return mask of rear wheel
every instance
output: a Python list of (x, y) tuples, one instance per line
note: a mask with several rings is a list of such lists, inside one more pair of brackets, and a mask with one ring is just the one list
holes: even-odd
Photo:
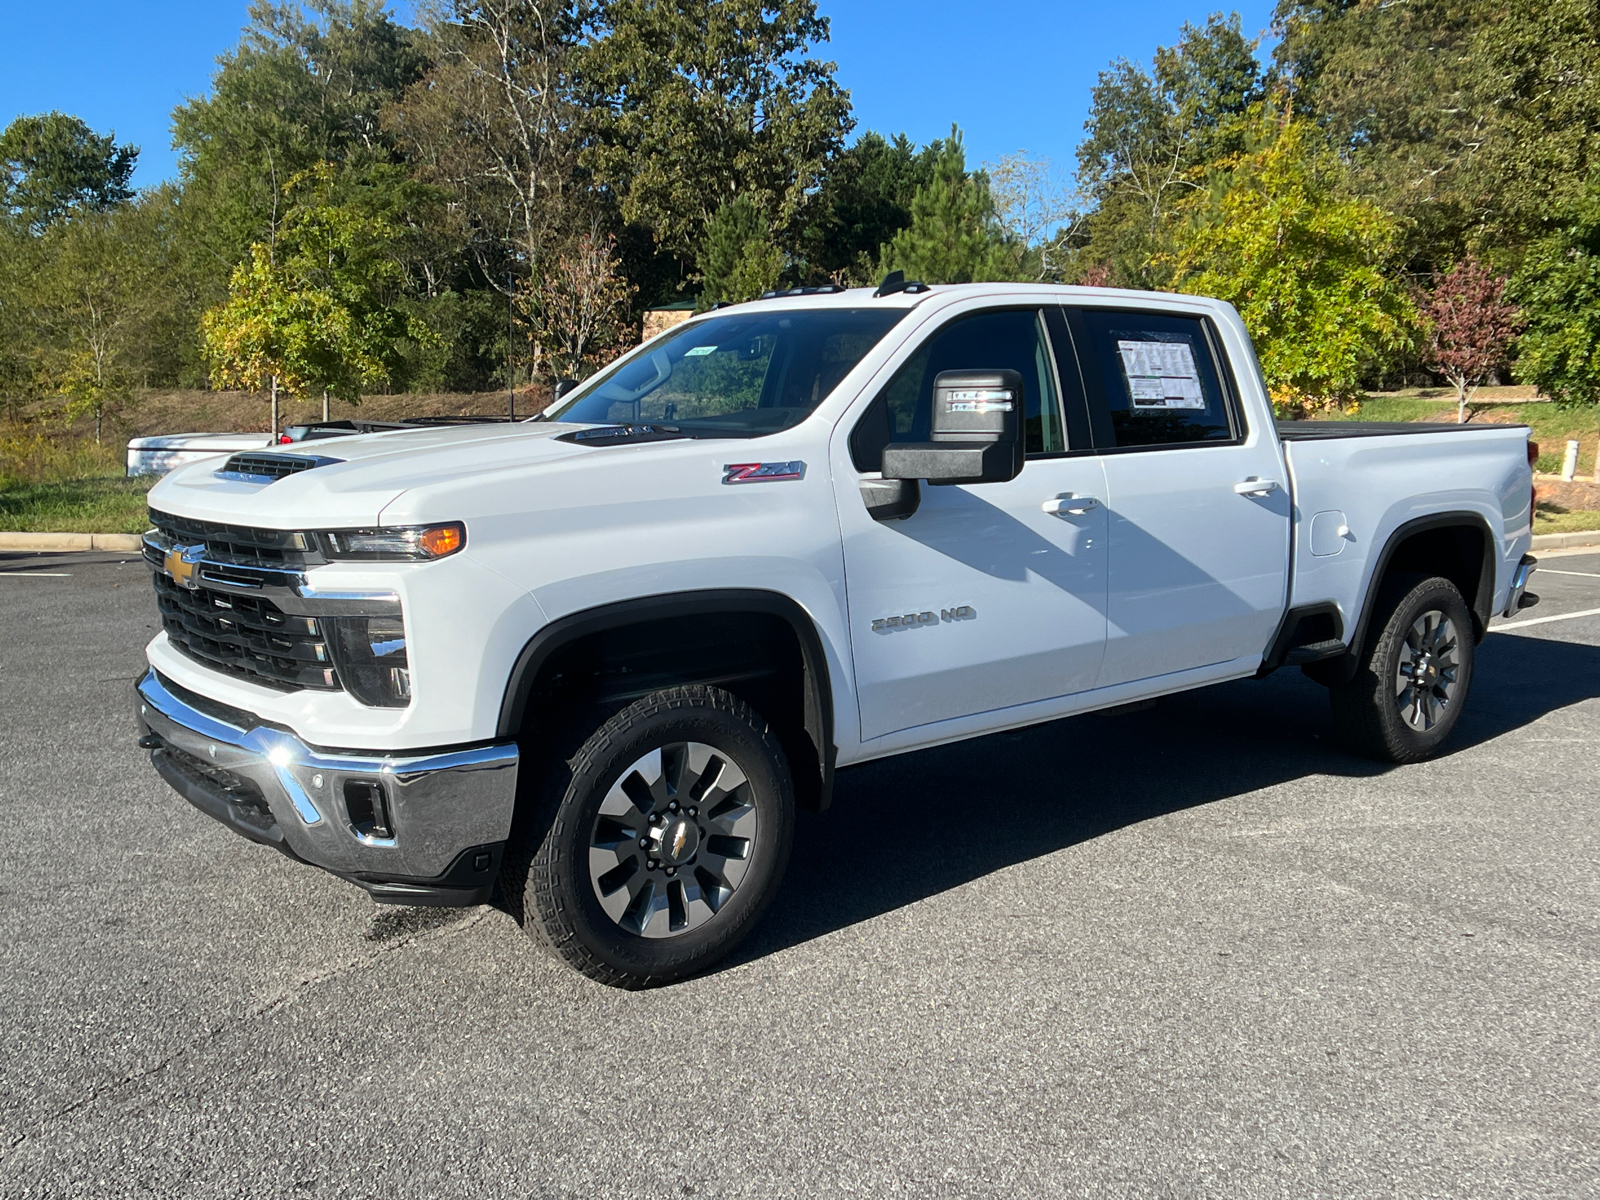
[(643, 987), (672, 982), (702, 970), (730, 952), (760, 920), (777, 889), (793, 837), (793, 796), (787, 764), (772, 729), (748, 705), (719, 688), (692, 686), (662, 690), (633, 703), (600, 724), (551, 775), (543, 795), (542, 817), (514, 841), (502, 886), (525, 928), (579, 971), (613, 986)]
[(1431, 757), (1450, 735), (1460, 717), (1470, 687), (1476, 646), (1471, 617), (1456, 585), (1441, 577), (1401, 576), (1386, 585), (1373, 622), (1383, 621), (1369, 637), (1367, 649), (1353, 678), (1329, 687), (1335, 724), (1342, 741), (1355, 752), (1384, 761), (1407, 763)]

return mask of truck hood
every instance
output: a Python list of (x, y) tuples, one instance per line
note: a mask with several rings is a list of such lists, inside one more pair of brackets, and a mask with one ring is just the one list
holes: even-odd
[[(377, 524), (382, 509), (407, 490), (431, 484), (504, 471), (521, 471), (562, 460), (609, 451), (554, 439), (584, 427), (576, 424), (538, 422), (392, 431), (267, 448), (263, 453), (321, 460), (321, 464), (267, 483), (218, 477), (226, 461), (220, 457), (184, 466), (167, 475), (149, 494), (150, 507), (184, 517), (267, 528), (346, 527)], [(612, 448), (649, 452), (653, 445)]]

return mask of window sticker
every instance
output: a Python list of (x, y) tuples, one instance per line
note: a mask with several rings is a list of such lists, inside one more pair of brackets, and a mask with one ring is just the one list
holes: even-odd
[(1204, 410), (1207, 404), (1190, 344), (1179, 342), (1118, 340), (1118, 347), (1134, 410), (1155, 412), (1182, 409)]
[(702, 345), (691, 348), (685, 352), (684, 357), (702, 356), (711, 354), (717, 349), (717, 345)]

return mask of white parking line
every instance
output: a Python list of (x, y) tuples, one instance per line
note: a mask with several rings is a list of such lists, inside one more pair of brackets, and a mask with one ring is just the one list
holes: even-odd
[(58, 578), (71, 577), (72, 573), (19, 572), (0, 572), (0, 578), (33, 578), (37, 577)]
[(1600, 608), (1570, 613), (1553, 615), (1491, 626), (1491, 632), (1496, 632), (1529, 627), (1554, 622), (1600, 615)]
[(1537, 568), (1538, 573), (1593, 578), (1600, 578), (1600, 573), (1585, 572), (1560, 570), (1551, 568), (1546, 568), (1542, 567)]

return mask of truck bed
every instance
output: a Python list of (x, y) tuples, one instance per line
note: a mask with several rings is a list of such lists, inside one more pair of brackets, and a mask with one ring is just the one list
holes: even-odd
[(1275, 422), (1280, 441), (1303, 441), (1347, 438), (1491, 431), (1504, 432), (1508, 429), (1527, 428), (1526, 426), (1488, 423), (1475, 425), (1437, 422), (1380, 422), (1291, 420)]

